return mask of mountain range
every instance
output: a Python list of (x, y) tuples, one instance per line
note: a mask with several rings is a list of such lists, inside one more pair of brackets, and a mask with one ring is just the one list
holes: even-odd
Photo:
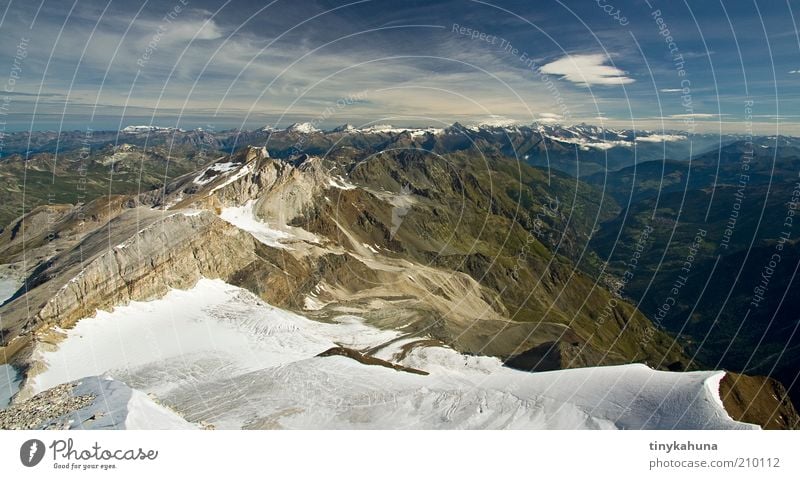
[[(439, 427), (690, 428), (797, 427), (797, 319), (791, 304), (797, 233), (783, 227), (797, 184), (796, 140), (609, 129), (585, 125), (400, 127), (344, 125), (324, 132), (311, 122), (280, 129), (213, 131), (134, 126), (115, 132), (16, 133), (6, 136), (0, 174), (4, 184), (0, 260), (9, 295), (1, 307), (0, 356), (19, 374), (9, 411), (25, 416), (25, 406), (58, 385), (73, 384), (74, 397), (112, 388), (127, 399), (114, 403), (122, 425), (142, 424), (125, 416), (142, 413), (142, 390), (158, 400), (143, 410), (176, 415), (168, 424), (236, 428), (301, 427)], [(98, 405), (86, 399), (74, 410), (35, 419), (35, 424), (92, 427)], [(781, 262), (758, 307), (746, 308), (782, 234)], [(744, 158), (748, 160), (747, 201), (738, 200)], [(687, 287), (669, 295), (678, 276)], [(675, 300), (665, 314), (660, 313), (667, 298)], [(728, 228), (734, 207), (739, 221)]]

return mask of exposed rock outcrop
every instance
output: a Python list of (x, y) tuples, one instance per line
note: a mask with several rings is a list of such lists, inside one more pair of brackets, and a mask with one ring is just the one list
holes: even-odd
[(726, 410), (732, 418), (738, 421), (751, 423), (760, 425), (763, 429), (800, 429), (800, 417), (782, 384), (772, 378), (760, 376), (750, 376), (728, 372), (720, 384), (720, 395)]
[(545, 342), (520, 354), (510, 357), (504, 361), (504, 365), (520, 370), (532, 372), (549, 371), (577, 367), (593, 366), (600, 364), (613, 364), (613, 359), (606, 358), (602, 353), (587, 345), (574, 335), (570, 334), (570, 341), (562, 340)]

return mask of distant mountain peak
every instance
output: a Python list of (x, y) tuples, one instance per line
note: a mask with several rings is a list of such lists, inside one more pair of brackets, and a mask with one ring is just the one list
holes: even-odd
[(351, 124), (347, 123), (336, 127), (333, 129), (329, 131), (333, 132), (349, 132), (356, 131), (356, 128)]
[(298, 122), (289, 126), (286, 131), (306, 134), (319, 132), (320, 130), (315, 127), (311, 122)]
[(490, 115), (489, 117), (481, 120), (476, 124), (468, 126), (470, 127), (468, 128), (477, 130), (482, 128), (486, 129), (508, 127), (514, 127), (518, 125), (518, 122), (515, 120), (500, 116), (496, 115)]
[(184, 131), (184, 130), (171, 127), (164, 127), (153, 125), (130, 125), (120, 130), (125, 133), (141, 133), (146, 132), (169, 131)]

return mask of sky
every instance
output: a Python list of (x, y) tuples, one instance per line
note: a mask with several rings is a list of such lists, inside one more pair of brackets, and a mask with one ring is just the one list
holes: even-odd
[(131, 124), (211, 129), (281, 127), (299, 121), (312, 121), (319, 126), (389, 124), (400, 126), (442, 126), (460, 123), (587, 123), (616, 128), (709, 132), (800, 135), (800, 0), (685, 1), (681, 0), (391, 1), (87, 0), (15, 0), (0, 5), (0, 131), (34, 130), (117, 129)]

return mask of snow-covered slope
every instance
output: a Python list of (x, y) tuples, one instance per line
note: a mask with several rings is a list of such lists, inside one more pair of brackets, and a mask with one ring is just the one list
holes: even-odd
[(254, 209), (256, 204), (255, 200), (250, 200), (242, 206), (228, 207), (222, 208), (219, 215), (225, 221), (249, 233), (260, 242), (275, 248), (291, 250), (290, 244), (304, 241), (318, 244), (319, 239), (316, 235), (298, 227), (294, 227), (283, 224), (268, 224), (255, 216)]
[(26, 401), (12, 406), (6, 412), (0, 412), (4, 424), (7, 428), (20, 429), (87, 429), (94, 430), (117, 429), (197, 429), (198, 426), (188, 422), (174, 412), (155, 402), (143, 392), (134, 390), (123, 383), (107, 377), (92, 376), (73, 381), (48, 390)]
[(67, 419), (70, 429), (154, 429), (160, 430), (173, 429), (196, 429), (197, 427), (163, 406), (156, 403), (143, 392), (132, 389), (125, 384), (107, 377), (87, 377), (79, 380), (77, 385), (72, 392), (73, 396), (88, 395), (94, 396), (95, 400), (88, 406), (60, 419), (62, 422)]
[(258, 240), (267, 245), (277, 248), (287, 248), (279, 241), (290, 237), (290, 235), (284, 231), (272, 228), (265, 223), (255, 218), (253, 211), (254, 202), (252, 200), (242, 206), (236, 207), (227, 207), (222, 209), (219, 216), (226, 221), (250, 233)]
[[(751, 428), (731, 420), (722, 408), (717, 389), (720, 372), (671, 373), (652, 370), (642, 365), (578, 369), (531, 374), (504, 367), (496, 358), (463, 355), (449, 348), (420, 342), (397, 331), (382, 330), (363, 323), (359, 317), (344, 315), (324, 324), (266, 304), (250, 293), (221, 281), (204, 279), (189, 291), (174, 290), (160, 300), (130, 304), (79, 322), (53, 352), (38, 348), (34, 357), (50, 366), (24, 386), (36, 392), (77, 378), (108, 373), (138, 390), (151, 393), (192, 422), (206, 421), (220, 428), (698, 428)], [(335, 346), (350, 348), (430, 374), (417, 374), (341, 356), (316, 356)]]

